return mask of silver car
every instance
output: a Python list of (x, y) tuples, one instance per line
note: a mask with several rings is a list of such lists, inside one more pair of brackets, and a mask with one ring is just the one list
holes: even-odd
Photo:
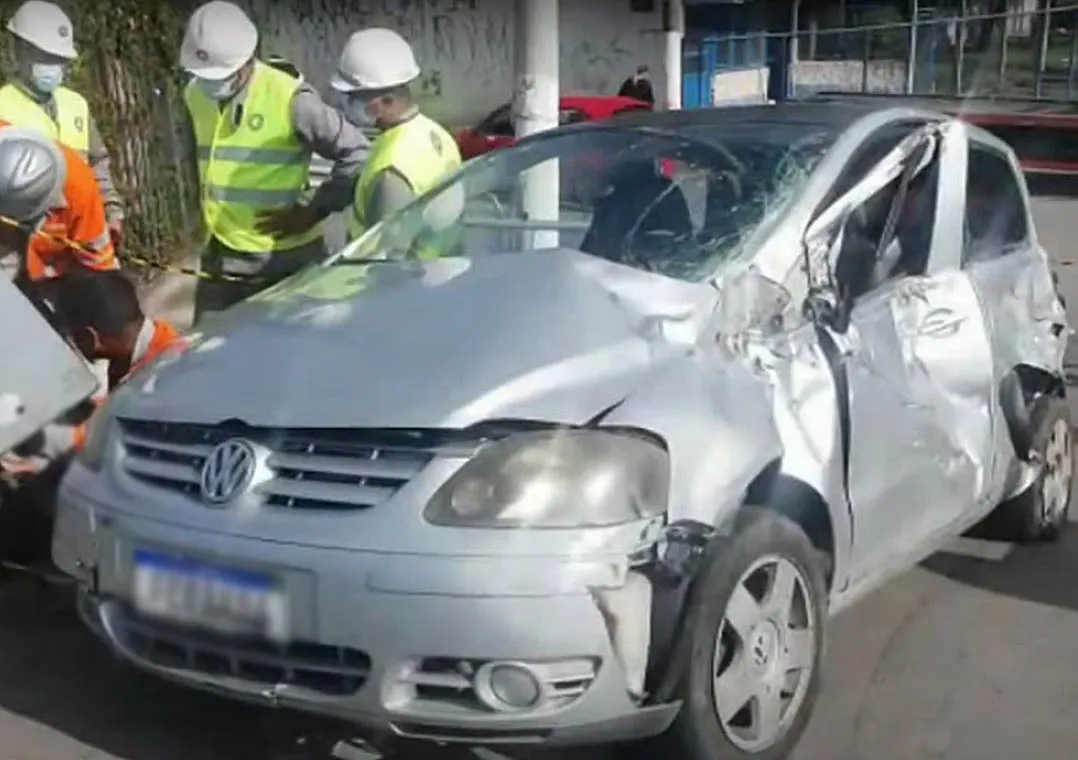
[(55, 561), (81, 585), (81, 615), (124, 660), (170, 680), (246, 700), (345, 719), (376, 743), (404, 740), (473, 745), (658, 744), (689, 758), (785, 757), (805, 727), (817, 697), (827, 618), (971, 528), (1028, 541), (1056, 538), (1065, 523), (1074, 468), (1061, 362), (1069, 328), (1029, 212), (1028, 193), (1011, 151), (988, 133), (930, 111), (806, 103), (653, 114), (553, 131), (480, 158), (330, 260), (229, 311), (181, 349), (138, 374), (97, 414), (85, 450), (62, 484), (53, 550)]

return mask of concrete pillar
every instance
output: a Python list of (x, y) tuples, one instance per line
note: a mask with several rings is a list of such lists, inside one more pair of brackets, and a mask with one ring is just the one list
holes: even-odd
[[(515, 133), (519, 138), (557, 127), (559, 122), (560, 101), (558, 0), (516, 0), (515, 11), (516, 88), (514, 96)], [(528, 220), (557, 220), (559, 216), (559, 171), (557, 159), (536, 166), (522, 175), (522, 208)], [(542, 248), (558, 246), (558, 231), (543, 231), (534, 232), (529, 243), (530, 247)]]
[(666, 109), (677, 110), (682, 107), (682, 67), (683, 55), (682, 50), (685, 31), (685, 16), (683, 0), (663, 0), (664, 67), (665, 71), (665, 91)]

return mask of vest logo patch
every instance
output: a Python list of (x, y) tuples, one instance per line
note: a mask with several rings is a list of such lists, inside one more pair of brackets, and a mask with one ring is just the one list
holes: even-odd
[(77, 116), (74, 120), (74, 126), (77, 131), (81, 133), (85, 130), (85, 119), (81, 116)]
[(431, 131), (429, 135), (433, 148), (439, 156), (442, 156), (444, 151), (443, 141), (438, 133)]
[(264, 125), (265, 121), (263, 115), (255, 113), (249, 116), (247, 123), (249, 128), (253, 131), (259, 131)]

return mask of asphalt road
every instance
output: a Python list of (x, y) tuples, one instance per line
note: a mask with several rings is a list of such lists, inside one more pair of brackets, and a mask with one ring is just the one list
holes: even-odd
[[(795, 760), (989, 760), (1018, 757), (1058, 760), (1073, 758), (1078, 741), (1078, 546), (1078, 527), (1056, 546), (1030, 548), (966, 541), (897, 580), (834, 622), (826, 661), (824, 694)], [(25, 581), (0, 577), (0, 757), (4, 760), (277, 760), (284, 745), (274, 734), (279, 716), (163, 684), (115, 662), (94, 639), (82, 631), (55, 596), (44, 596)], [(1078, 304), (1078, 247), (1066, 245), (1078, 232), (1075, 201), (1045, 200), (1037, 206), (1042, 239), (1060, 258), (1060, 276), (1070, 304)]]

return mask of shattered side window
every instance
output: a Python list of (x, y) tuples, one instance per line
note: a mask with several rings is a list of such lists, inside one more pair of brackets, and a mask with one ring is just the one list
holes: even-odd
[[(921, 146), (909, 154), (910, 165), (851, 208), (843, 223), (834, 272), (835, 278), (847, 298), (858, 299), (892, 280), (923, 275), (927, 270), (936, 218), (940, 167), (936, 144), (934, 140), (912, 144)], [(880, 180), (866, 176), (863, 183), (867, 192)], [(868, 174), (876, 174), (875, 168), (870, 168)]]
[(889, 125), (877, 131), (860, 146), (836, 183), (824, 205), (827, 205), (847, 192), (859, 182), (903, 140), (924, 124), (924, 121), (909, 121)]

